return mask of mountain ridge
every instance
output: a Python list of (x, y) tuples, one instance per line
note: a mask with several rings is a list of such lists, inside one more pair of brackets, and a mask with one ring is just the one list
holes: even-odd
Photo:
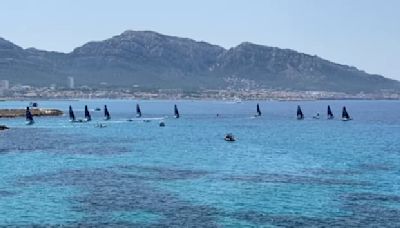
[(127, 30), (120, 34), (105, 40), (88, 42), (68, 53), (40, 50), (33, 48), (24, 49), (5, 39), (0, 38), (0, 79), (7, 79), (12, 83), (27, 84), (35, 86), (43, 86), (53, 84), (66, 85), (66, 78), (70, 76), (74, 77), (77, 84), (95, 87), (106, 84), (110, 86), (121, 87), (130, 87), (134, 85), (138, 85), (143, 88), (180, 89), (188, 90), (209, 89), (218, 89), (231, 87), (253, 89), (257, 88), (291, 90), (310, 90), (344, 92), (356, 93), (361, 92), (378, 92), (384, 90), (400, 91), (400, 82), (374, 74), (369, 74), (352, 66), (335, 63), (317, 56), (306, 54), (289, 49), (284, 49), (245, 42), (228, 49), (202, 41), (166, 35), (151, 31), (137, 31)]

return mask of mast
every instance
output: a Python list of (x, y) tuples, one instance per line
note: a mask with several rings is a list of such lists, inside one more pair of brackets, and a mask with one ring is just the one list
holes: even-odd
[(175, 118), (179, 118), (180, 116), (176, 103), (174, 106), (174, 114)]
[(259, 104), (257, 102), (257, 116), (261, 116), (262, 115)]
[(86, 121), (91, 121), (91, 116), (88, 109), (87, 105), (85, 105), (85, 117)]
[(327, 113), (328, 119), (333, 119), (334, 117), (334, 116), (331, 110), (330, 105), (328, 105)]
[(347, 111), (345, 106), (344, 105), (342, 112), (342, 119), (350, 119), (350, 117)]
[(69, 107), (69, 115), (70, 121), (75, 121), (76, 120), (71, 104)]
[(141, 110), (139, 104), (137, 104), (136, 107), (136, 117), (139, 118), (142, 116)]
[(298, 105), (297, 110), (297, 119), (300, 119), (298, 120), (303, 119), (304, 119), (304, 116), (301, 109), (300, 105)]
[(111, 118), (110, 114), (107, 108), (107, 105), (104, 105), (104, 110), (105, 120), (110, 120)]

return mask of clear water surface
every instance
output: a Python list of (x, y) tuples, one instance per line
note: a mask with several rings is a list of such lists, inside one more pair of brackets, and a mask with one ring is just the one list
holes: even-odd
[[(166, 128), (158, 127), (159, 120), (148, 122), (138, 121), (126, 122), (130, 118), (134, 118), (136, 101), (110, 100), (83, 100), (78, 101), (40, 101), (38, 106), (63, 109), (66, 113), (70, 104), (74, 107), (76, 116), (82, 117), (85, 103), (92, 109), (107, 104), (112, 117), (105, 128), (95, 128), (97, 122), (102, 123), (102, 112), (92, 111), (93, 122), (87, 123), (69, 123), (67, 116), (35, 118), (36, 122), (33, 126), (25, 126), (23, 118), (9, 119), (0, 119), (0, 123), (12, 128), (7, 131), (0, 132), (0, 226), (42, 226), (63, 225), (67, 226), (174, 227), (292, 227), (354, 226), (363, 227), (373, 226), (400, 227), (400, 101), (328, 101), (298, 102), (259, 102), (263, 113), (263, 117), (253, 118), (256, 102), (233, 103), (218, 101), (139, 101), (144, 117), (165, 117)], [(354, 121), (325, 120), (326, 108), (329, 103), (338, 118), (342, 108), (345, 104)], [(0, 108), (24, 108), (28, 102), (12, 102), (0, 102)], [(295, 114), (298, 103), (302, 106), (306, 118), (302, 121), (296, 120)], [(225, 133), (233, 133), (238, 140), (232, 143), (223, 141)], [(180, 120), (172, 118), (173, 104), (177, 104), (181, 114)], [(322, 119), (316, 120), (311, 118), (318, 111)]]

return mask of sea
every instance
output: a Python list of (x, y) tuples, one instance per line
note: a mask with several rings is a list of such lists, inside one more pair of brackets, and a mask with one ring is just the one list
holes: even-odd
[[(6, 125), (12, 129), (0, 132), (0, 226), (31, 227), (49, 227), (53, 226), (78, 227), (400, 227), (400, 101), (356, 101), (346, 100), (324, 101), (254, 101), (232, 102), (227, 101), (151, 100), (78, 100), (74, 101), (38, 101), (39, 107), (61, 109), (67, 114), (59, 117), (35, 117), (35, 125), (27, 126), (24, 118), (0, 119), (0, 125)], [(68, 106), (73, 106), (77, 118), (83, 118), (84, 104), (89, 106), (93, 121), (86, 123), (69, 123)], [(0, 108), (25, 108), (29, 103), (25, 101), (0, 101)], [(103, 122), (103, 111), (94, 110), (108, 105), (112, 120)], [(345, 122), (340, 119), (343, 105), (354, 120)], [(296, 120), (297, 105), (301, 105), (305, 120)], [(326, 112), (328, 104), (332, 109), (336, 119), (326, 120)], [(137, 103), (141, 105), (144, 121), (135, 117)], [(223, 136), (230, 132), (236, 137), (236, 142), (226, 142)], [(174, 103), (178, 108), (182, 118), (173, 118)], [(255, 118), (257, 102), (261, 106), (262, 116)], [(159, 127), (160, 117), (165, 123), (166, 127)], [(311, 118), (319, 112), (321, 119)], [(98, 124), (106, 125), (99, 129)]]

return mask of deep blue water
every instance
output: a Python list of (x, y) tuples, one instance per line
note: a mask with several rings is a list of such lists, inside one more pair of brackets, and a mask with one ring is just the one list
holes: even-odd
[[(40, 225), (148, 227), (232, 227), (251, 226), (276, 227), (371, 226), (400, 227), (400, 101), (324, 101), (302, 102), (260, 102), (263, 116), (259, 118), (251, 118), (255, 113), (255, 102), (234, 103), (205, 101), (140, 101), (144, 117), (165, 117), (166, 128), (158, 127), (158, 119), (148, 123), (138, 121), (130, 122), (125, 121), (135, 116), (135, 101), (102, 100), (84, 101), (42, 101), (38, 103), (42, 107), (59, 108), (67, 112), (68, 105), (72, 104), (78, 117), (82, 117), (84, 104), (88, 104), (91, 109), (108, 104), (112, 117), (106, 128), (95, 128), (96, 122), (102, 122), (102, 112), (92, 112), (93, 121), (87, 124), (69, 123), (67, 116), (59, 117), (37, 118), (34, 126), (24, 126), (24, 118), (10, 119), (0, 119), (0, 124), (8, 125), (12, 129), (0, 133), (0, 226), (6, 225), (25, 226)], [(325, 120), (326, 107), (329, 103), (338, 118), (342, 108), (345, 104), (354, 121)], [(25, 107), (27, 102), (0, 102), (0, 108)], [(302, 121), (296, 120), (295, 114), (298, 103), (302, 106), (306, 119)], [(222, 137), (229, 132), (233, 133), (238, 140), (233, 143), (225, 142)], [(173, 106), (176, 102), (182, 115), (180, 119), (172, 118)], [(319, 120), (314, 120), (310, 117), (319, 111), (323, 117)]]

